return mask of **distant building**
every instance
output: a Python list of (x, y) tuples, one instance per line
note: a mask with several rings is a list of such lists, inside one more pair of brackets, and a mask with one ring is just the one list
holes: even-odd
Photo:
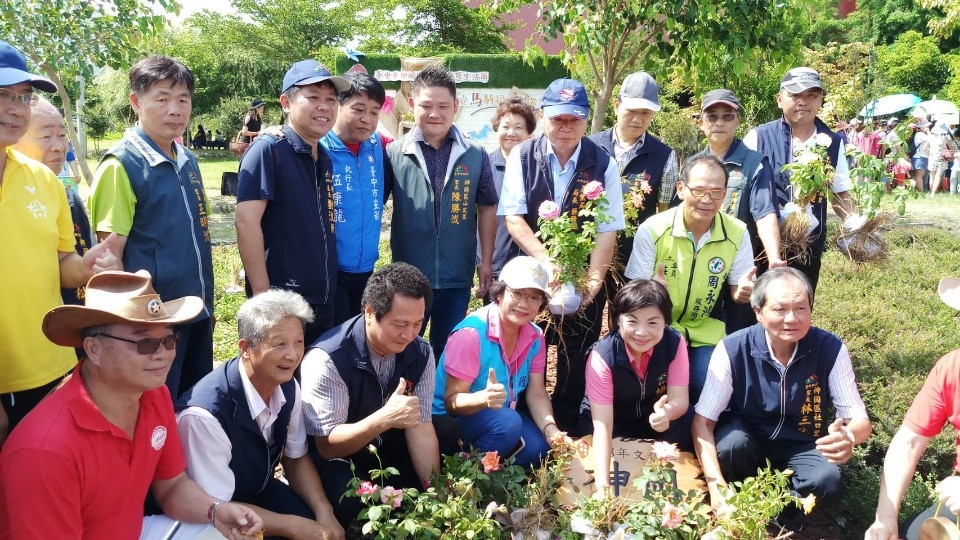
[[(504, 22), (519, 22), (519, 27), (515, 30), (508, 32), (508, 38), (505, 43), (508, 48), (514, 51), (524, 51), (526, 40), (534, 34), (538, 20), (537, 13), (539, 9), (537, 3), (532, 2), (512, 14), (503, 17)], [(565, 48), (561, 36), (546, 42), (541, 35), (535, 42), (546, 54), (557, 54)], [(475, 8), (483, 4), (483, 0), (463, 0), (468, 7)]]

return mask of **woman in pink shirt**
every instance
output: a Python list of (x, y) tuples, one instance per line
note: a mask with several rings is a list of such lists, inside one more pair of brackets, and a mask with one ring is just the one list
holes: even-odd
[(672, 321), (672, 305), (666, 288), (654, 280), (634, 280), (621, 289), (614, 298), (612, 305), (616, 328), (595, 344), (591, 350), (586, 371), (586, 395), (589, 400), (593, 426), (593, 451), (595, 456), (607, 456), (595, 463), (594, 475), (598, 494), (604, 495), (609, 487), (610, 457), (613, 437), (655, 439), (679, 442), (683, 439), (689, 440), (689, 432), (682, 437), (679, 421), (671, 428), (671, 422), (684, 416), (688, 408), (689, 365), (685, 341), (679, 333), (669, 327)]

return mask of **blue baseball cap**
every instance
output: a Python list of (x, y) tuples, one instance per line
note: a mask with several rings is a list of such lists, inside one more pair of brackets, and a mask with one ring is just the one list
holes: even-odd
[(541, 99), (540, 107), (546, 117), (550, 118), (563, 115), (572, 115), (584, 120), (589, 116), (590, 106), (585, 87), (580, 82), (570, 79), (559, 79), (554, 81), (549, 85)]
[(300, 61), (294, 64), (286, 73), (283, 80), (282, 94), (294, 86), (305, 86), (329, 80), (334, 86), (337, 92), (343, 92), (350, 89), (350, 83), (341, 77), (335, 76), (324, 66), (315, 60), (309, 59)]
[(57, 87), (52, 81), (45, 77), (31, 74), (27, 69), (25, 56), (18, 50), (5, 41), (0, 41), (0, 86), (10, 86), (26, 82), (30, 82), (33, 87), (43, 91), (54, 93), (57, 92)]

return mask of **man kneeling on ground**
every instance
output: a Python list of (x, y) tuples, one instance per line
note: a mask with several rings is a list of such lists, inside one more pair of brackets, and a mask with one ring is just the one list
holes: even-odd
[[(187, 392), (178, 403), (178, 430), (183, 442), (188, 474), (210, 493), (220, 498), (240, 501), (254, 508), (264, 521), (265, 529), (272, 537), (342, 539), (344, 534), (326, 497), (316, 469), (307, 454), (308, 443), (303, 420), (300, 387), (293, 375), (304, 354), (304, 326), (314, 319), (310, 306), (298, 293), (272, 288), (247, 300), (238, 311), (239, 356), (223, 364)], [(286, 483), (274, 477), (277, 464), (282, 464)]]

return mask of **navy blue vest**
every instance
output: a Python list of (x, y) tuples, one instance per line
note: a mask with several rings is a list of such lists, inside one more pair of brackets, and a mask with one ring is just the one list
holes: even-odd
[(295, 399), (295, 383), (293, 379), (280, 386), (286, 400), (273, 426), (272, 441), (265, 441), (257, 423), (252, 417), (242, 384), (239, 370), (243, 365), (237, 357), (223, 364), (202, 379), (179, 399), (175, 407), (178, 412), (188, 407), (196, 406), (209, 411), (219, 422), (232, 444), (232, 454), (229, 466), (235, 477), (234, 501), (242, 502), (251, 500), (265, 488), (269, 480), (273, 478), (276, 467), (282, 456), (286, 441), (289, 422)]
[[(793, 161), (791, 149), (792, 131), (790, 125), (782, 118), (756, 127), (758, 143), (757, 151), (765, 155), (773, 168), (775, 189), (779, 205), (782, 206), (791, 200), (791, 192), (788, 173), (782, 170), (785, 165)], [(811, 250), (814, 257), (821, 257), (826, 239), (827, 201), (826, 197), (820, 197), (812, 203), (813, 212), (819, 222), (817, 227), (812, 234)], [(831, 164), (836, 167), (842, 141), (840, 137), (828, 128), (819, 118), (815, 118), (816, 133), (827, 133), (831, 138), (832, 142), (828, 150), (828, 154)]]
[(613, 402), (614, 414), (613, 437), (658, 439), (663, 436), (652, 429), (649, 423), (649, 417), (657, 400), (667, 392), (667, 373), (671, 361), (675, 358), (680, 342), (680, 333), (666, 326), (663, 337), (653, 350), (644, 380), (640, 380), (630, 363), (624, 342), (618, 331), (613, 331), (594, 345), (591, 349), (598, 353), (606, 362), (611, 371), (614, 388), (614, 398)]
[[(536, 139), (525, 141), (512, 151), (520, 151), (520, 157), (527, 204), (527, 213), (524, 217), (533, 232), (538, 232), (538, 209), (541, 203), (554, 200), (554, 187), (550, 159), (548, 154), (550, 142), (544, 134)], [(579, 195), (586, 184), (595, 180), (604, 183), (604, 177), (610, 158), (606, 153), (590, 140), (584, 137), (581, 141), (581, 147), (576, 170), (565, 191), (561, 206), (561, 212), (569, 212), (575, 208), (579, 209), (587, 200)], [(584, 218), (577, 216), (577, 225), (582, 225)], [(575, 200), (583, 201), (575, 204)]]
[(739, 416), (756, 436), (768, 439), (796, 442), (809, 442), (825, 435), (832, 418), (828, 410), (833, 408), (829, 385), (829, 377), (843, 343), (838, 337), (822, 329), (811, 327), (807, 335), (798, 342), (796, 354), (782, 378), (770, 355), (763, 327), (759, 323), (727, 336), (722, 343), (730, 357), (733, 389), (728, 411), (722, 414)]
[[(410, 391), (414, 388), (422, 375), (431, 352), (429, 343), (418, 337), (396, 356), (394, 372), (386, 386), (381, 385), (371, 362), (366, 341), (364, 318), (362, 314), (350, 319), (328, 331), (309, 347), (323, 350), (329, 355), (348, 391), (349, 403), (346, 423), (355, 423), (369, 416), (383, 407), (390, 395), (397, 387), (400, 377), (404, 378)], [(403, 442), (403, 430), (392, 429), (383, 433), (370, 443), (377, 447), (385, 446), (398, 440)], [(363, 463), (370, 455), (368, 449), (364, 448), (349, 458)]]
[[(624, 195), (636, 187), (646, 178), (651, 188), (651, 192), (645, 196), (643, 209), (639, 213), (635, 222), (625, 223), (625, 230), (634, 229), (649, 217), (657, 213), (657, 207), (664, 169), (672, 152), (671, 148), (649, 133), (645, 133), (643, 144), (636, 153), (621, 169), (621, 184)], [(613, 128), (590, 136), (590, 140), (594, 142), (606, 151), (613, 159), (615, 155), (614, 151)], [(616, 258), (625, 267), (632, 252), (633, 244), (632, 239), (625, 239), (623, 231), (618, 234), (618, 244)]]

